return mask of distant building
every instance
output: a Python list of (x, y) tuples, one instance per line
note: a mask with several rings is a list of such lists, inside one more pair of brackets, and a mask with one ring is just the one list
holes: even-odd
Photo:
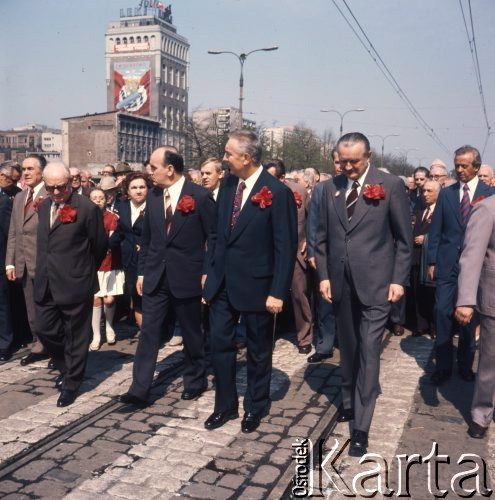
[[(163, 3), (156, 3), (156, 8), (142, 7), (121, 9), (119, 20), (111, 22), (105, 35), (106, 59), (107, 111), (122, 111), (137, 116), (146, 117), (159, 122), (164, 129), (163, 138), (164, 143), (172, 144), (184, 153), (186, 145), (189, 79), (189, 44), (187, 39), (177, 33), (177, 29), (172, 23), (171, 6), (166, 7)], [(146, 1), (142, 5), (150, 5)]]
[(193, 112), (192, 119), (194, 126), (213, 135), (218, 134), (218, 135), (227, 134), (232, 131), (241, 128), (241, 117), (239, 109), (231, 107), (221, 107), (217, 108), (212, 108)]
[(266, 150), (269, 151), (271, 156), (274, 157), (282, 156), (282, 154), (285, 140), (292, 135), (294, 130), (294, 126), (281, 126), (279, 127), (275, 127), (265, 128), (263, 131), (263, 136)]
[(163, 141), (161, 136), (162, 130), (158, 121), (128, 113), (112, 111), (103, 113), (64, 118), (62, 120), (63, 151), (62, 156), (63, 161), (71, 167), (83, 169), (90, 169), (95, 176), (101, 173), (103, 166), (108, 163), (127, 162), (135, 169), (141, 170), (142, 164)]

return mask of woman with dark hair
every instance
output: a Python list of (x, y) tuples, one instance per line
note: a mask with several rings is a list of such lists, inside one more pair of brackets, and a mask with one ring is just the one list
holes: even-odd
[(153, 185), (149, 175), (143, 172), (133, 172), (126, 177), (122, 184), (122, 192), (127, 195), (127, 200), (121, 202), (119, 209), (119, 221), (117, 229), (111, 239), (111, 245), (121, 244), (122, 264), (125, 274), (125, 284), (126, 290), (132, 301), (131, 306), (134, 311), (136, 323), (141, 328), (142, 317), (141, 306), (141, 299), (136, 290), (138, 254), (139, 255), (144, 214), (146, 209), (146, 198), (148, 193), (148, 189)]

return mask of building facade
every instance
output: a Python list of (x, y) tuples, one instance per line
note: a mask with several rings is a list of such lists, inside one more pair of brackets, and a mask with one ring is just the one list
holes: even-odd
[(141, 170), (143, 162), (149, 158), (153, 150), (157, 148), (162, 142), (162, 130), (159, 122), (148, 118), (124, 112), (111, 111), (103, 113), (64, 118), (62, 120), (62, 128), (63, 147), (62, 158), (65, 163), (71, 167), (91, 170), (95, 176), (100, 174), (105, 164), (123, 162), (129, 163), (134, 169)]
[(152, 119), (159, 122), (163, 129), (163, 141), (178, 148), (181, 152), (185, 152), (187, 128), (189, 77), (189, 44), (187, 39), (177, 33), (177, 28), (172, 24), (171, 7), (166, 7), (160, 3), (154, 8), (148, 6), (154, 2), (142, 1), (140, 7), (128, 9), (121, 9), (119, 20), (110, 23), (105, 35), (106, 55), (107, 111), (124, 111), (128, 114)]

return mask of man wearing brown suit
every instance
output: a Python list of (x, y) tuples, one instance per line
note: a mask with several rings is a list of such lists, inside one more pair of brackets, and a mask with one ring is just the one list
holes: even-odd
[(42, 178), (43, 169), (47, 163), (43, 155), (31, 154), (22, 163), (23, 176), (27, 188), (15, 196), (9, 230), (6, 257), (6, 275), (8, 280), (13, 281), (19, 280), (22, 284), (29, 324), (34, 339), (30, 347), (31, 353), (21, 359), (21, 365), (26, 365), (47, 357), (43, 346), (39, 340), (35, 331), (35, 308), (33, 294), (36, 258), (36, 243), (38, 224), (38, 205), (47, 195)]
[(308, 212), (309, 198), (307, 191), (301, 184), (285, 180), (286, 171), (283, 162), (277, 158), (266, 162), (265, 167), (268, 172), (286, 184), (293, 192), (297, 207), (298, 245), (298, 249), (291, 287), (291, 296), (294, 313), (294, 318), (297, 335), (298, 346), (300, 354), (309, 354), (312, 348), (313, 334), (313, 322), (312, 311), (310, 303), (310, 288), (308, 278), (308, 265), (306, 259), (306, 221)]

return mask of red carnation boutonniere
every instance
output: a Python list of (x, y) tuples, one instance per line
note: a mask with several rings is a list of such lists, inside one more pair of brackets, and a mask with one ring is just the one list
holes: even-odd
[(300, 194), (296, 192), (294, 192), (294, 198), (297, 206), (299, 209), (302, 205), (302, 198)]
[(184, 195), (179, 201), (176, 208), (181, 211), (185, 213), (188, 213), (195, 210), (195, 201), (193, 197), (188, 195)]
[(145, 210), (141, 210), (139, 215), (142, 217), (144, 217), (145, 213)]
[(38, 212), (38, 208), (40, 204), (41, 204), (44, 199), (42, 196), (40, 196), (36, 199), (37, 200), (33, 202), (32, 206), (33, 210), (37, 213)]
[(64, 224), (69, 223), (75, 222), (77, 219), (77, 210), (73, 207), (69, 205), (64, 205), (63, 207), (59, 209), (59, 213), (58, 213), (60, 221)]
[(367, 184), (369, 185), (365, 185), (363, 193), (364, 197), (371, 200), (376, 200), (385, 199), (385, 191), (382, 185), (378, 184)]
[(263, 209), (271, 205), (273, 196), (272, 192), (269, 190), (267, 186), (263, 186), (261, 190), (257, 193), (251, 197), (252, 202), (259, 205), (261, 209)]
[(482, 201), (485, 199), (485, 196), (482, 195), (480, 196), (471, 202), (471, 206), (473, 206)]

